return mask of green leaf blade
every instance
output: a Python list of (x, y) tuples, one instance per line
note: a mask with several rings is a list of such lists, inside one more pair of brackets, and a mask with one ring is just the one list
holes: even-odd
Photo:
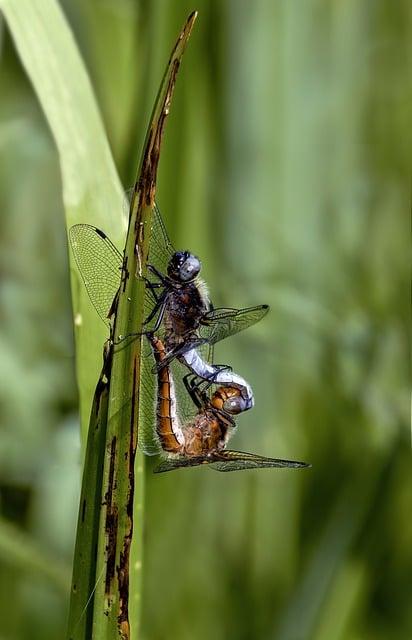
[[(116, 171), (88, 75), (80, 56), (70, 29), (58, 4), (53, 0), (18, 0), (0, 0), (0, 9), (3, 13), (13, 38), (19, 56), (41, 104), (59, 153), (67, 229), (77, 223), (86, 221), (105, 230), (118, 247), (123, 248), (127, 222), (123, 205), (124, 199), (123, 190)], [(108, 331), (95, 315), (74, 265), (72, 265), (72, 289), (77, 358), (77, 375), (79, 390), (83, 439), (85, 443), (90, 410), (95, 384), (101, 365), (101, 348)]]

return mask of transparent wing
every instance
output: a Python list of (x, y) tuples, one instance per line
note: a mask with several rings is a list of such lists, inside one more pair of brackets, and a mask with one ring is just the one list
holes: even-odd
[(181, 424), (187, 423), (188, 421), (193, 419), (198, 412), (198, 408), (194, 403), (189, 393), (184, 384), (183, 380), (186, 375), (190, 374), (190, 372), (186, 365), (185, 365), (175, 358), (169, 365), (170, 374), (173, 381), (177, 403), (177, 411)]
[(154, 370), (158, 370), (163, 367), (168, 366), (176, 359), (181, 356), (189, 350), (196, 349), (198, 353), (203, 359), (207, 359), (208, 362), (210, 362), (209, 358), (210, 354), (210, 349), (209, 345), (207, 345), (205, 340), (200, 340), (195, 337), (192, 339), (188, 339), (178, 347), (168, 352), (168, 353), (161, 362), (155, 366)]
[[(152, 265), (161, 273), (166, 275), (168, 265), (172, 256), (176, 252), (170, 241), (158, 207), (155, 203), (151, 220), (151, 234), (148, 258), (148, 264)], [(155, 304), (154, 298), (148, 287), (145, 302), (145, 312), (144, 317), (148, 318)], [(156, 313), (151, 321), (145, 328), (150, 330), (155, 326), (158, 314)], [(148, 282), (159, 283), (155, 277), (149, 271), (147, 274)], [(157, 333), (163, 336), (163, 330), (161, 329)], [(162, 288), (154, 290), (161, 294)], [(127, 193), (127, 198), (130, 198), (131, 190)], [(128, 200), (126, 200), (127, 208), (129, 205)]]
[(161, 453), (162, 449), (156, 433), (156, 412), (157, 390), (157, 378), (152, 371), (155, 361), (151, 347), (146, 337), (143, 337), (141, 365), (140, 370), (140, 391), (139, 414), (138, 439), (138, 447), (147, 455), (155, 455)]
[[(69, 231), (70, 242), (75, 259), (90, 299), (97, 312), (104, 322), (108, 324), (107, 316), (120, 284), (121, 272), (123, 259), (121, 254), (104, 232), (96, 227), (86, 224), (73, 225)], [(155, 206), (152, 218), (152, 232), (149, 253), (149, 261), (162, 273), (167, 273), (167, 266), (174, 249), (169, 240), (159, 209)], [(154, 303), (152, 295), (147, 293), (147, 306), (150, 311)]]
[(159, 465), (154, 468), (154, 473), (162, 473), (170, 471), (181, 468), (190, 467), (201, 465), (208, 464), (209, 462), (208, 458), (201, 456), (195, 457), (186, 458), (182, 457), (170, 458), (163, 460)]
[[(149, 253), (149, 263), (156, 267), (161, 273), (166, 273), (168, 263), (175, 250), (170, 241), (158, 206), (155, 204), (152, 217), (152, 229)], [(128, 214), (130, 205), (130, 201), (133, 194), (133, 187), (125, 193), (125, 208)]]
[(304, 468), (312, 466), (304, 462), (271, 458), (245, 452), (227, 450), (223, 450), (213, 455), (213, 468), (218, 471), (225, 472), (247, 469), (268, 468)]
[(173, 351), (170, 352), (162, 362), (161, 366), (167, 366), (177, 357), (182, 355), (190, 349), (197, 349), (202, 358), (208, 362), (213, 363), (214, 354), (213, 345), (218, 342), (243, 330), (251, 326), (261, 320), (267, 313), (269, 309), (268, 305), (262, 305), (243, 309), (221, 308), (215, 309), (208, 312), (203, 316), (201, 325), (197, 331), (197, 335), (190, 339)]
[(69, 237), (74, 257), (90, 299), (97, 312), (103, 321), (108, 325), (108, 314), (114, 298), (119, 288), (121, 275), (122, 261), (122, 255), (106, 235), (99, 229), (91, 225), (79, 224), (71, 227), (69, 231)]
[(167, 459), (163, 461), (154, 469), (154, 473), (160, 473), (186, 467), (211, 464), (213, 469), (222, 472), (234, 471), (247, 469), (270, 468), (306, 468), (311, 466), (310, 464), (303, 462), (270, 458), (251, 453), (227, 450), (212, 452), (207, 456), (188, 458), (179, 457)]
[(152, 229), (149, 253), (149, 262), (161, 272), (166, 274), (168, 264), (172, 255), (176, 252), (170, 241), (165, 226), (162, 219), (160, 211), (156, 204), (155, 205), (152, 218)]
[(202, 320), (202, 324), (197, 332), (200, 338), (205, 339), (208, 343), (212, 345), (226, 338), (246, 329), (258, 322), (268, 313), (269, 305), (260, 305), (258, 306), (241, 309), (222, 308), (214, 309), (204, 315)]

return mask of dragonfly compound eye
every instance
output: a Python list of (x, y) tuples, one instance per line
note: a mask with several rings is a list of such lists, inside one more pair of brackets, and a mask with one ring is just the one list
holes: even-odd
[(179, 251), (174, 253), (170, 261), (167, 269), (169, 277), (175, 280), (183, 282), (188, 282), (196, 278), (199, 273), (201, 268), (201, 264), (199, 259), (188, 251)]
[(201, 265), (200, 261), (197, 257), (192, 254), (188, 254), (186, 259), (181, 266), (179, 270), (179, 276), (182, 281), (187, 282), (192, 280), (197, 277), (201, 269)]
[(244, 398), (239, 396), (233, 397), (227, 399), (223, 404), (223, 408), (227, 413), (235, 415), (240, 413), (244, 411), (248, 408), (247, 404)]

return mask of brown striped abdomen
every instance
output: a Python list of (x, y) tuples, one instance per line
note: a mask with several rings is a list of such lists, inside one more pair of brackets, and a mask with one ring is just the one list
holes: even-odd
[[(157, 372), (158, 386), (156, 408), (156, 431), (159, 438), (162, 449), (166, 452), (173, 453), (181, 453), (183, 448), (176, 435), (180, 430), (176, 409), (176, 401), (174, 395), (174, 388), (171, 380), (169, 367), (165, 366)], [(157, 364), (160, 364), (165, 357), (166, 353), (163, 342), (154, 335), (149, 338), (152, 345), (155, 359)]]

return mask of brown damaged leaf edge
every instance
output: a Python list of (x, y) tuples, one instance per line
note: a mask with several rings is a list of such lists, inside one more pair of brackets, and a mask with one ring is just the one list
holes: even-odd
[[(164, 124), (169, 112), (169, 108), (180, 64), (180, 60), (173, 60), (171, 70), (171, 76), (169, 80), (166, 93), (165, 104), (160, 114), (157, 126), (152, 125), (149, 138), (150, 145), (146, 146), (144, 159), (142, 167), (143, 171), (138, 186), (138, 211), (143, 208), (143, 203), (148, 207), (153, 207), (155, 199), (156, 181), (156, 176), (160, 153), (161, 139), (163, 132)], [(136, 225), (138, 225), (138, 217), (136, 217)]]
[[(171, 53), (156, 101), (145, 143), (140, 174), (135, 186), (132, 200), (131, 215), (133, 211), (133, 202), (137, 194), (138, 211), (142, 211), (144, 204), (152, 209), (155, 201), (156, 180), (161, 141), (165, 120), (168, 115), (181, 59), (189, 38), (195, 21), (197, 17), (197, 11), (193, 11), (188, 18)], [(136, 215), (135, 231), (138, 232), (139, 215)]]
[(113, 502), (114, 474), (116, 458), (116, 435), (112, 440), (110, 451), (110, 464), (108, 488), (105, 495), (106, 515), (106, 522), (105, 526), (107, 543), (106, 552), (107, 556), (106, 565), (105, 588), (105, 593), (107, 600), (107, 606), (110, 607), (111, 603), (112, 584), (115, 574), (116, 546), (118, 521), (118, 512), (117, 505)]
[[(138, 437), (139, 393), (141, 340), (133, 340), (125, 346), (113, 348), (112, 376), (110, 382), (110, 408), (112, 424), (108, 426), (108, 441), (112, 444), (109, 467), (106, 472), (107, 491), (105, 531), (106, 551), (106, 581), (105, 588), (106, 602), (115, 603), (117, 612), (117, 629), (121, 640), (130, 640), (131, 633), (129, 615), (130, 556), (134, 530), (133, 507), (135, 488), (135, 462)], [(195, 11), (189, 17), (174, 47), (158, 94), (145, 141), (140, 167), (131, 200), (129, 222), (122, 273), (122, 284), (114, 306), (116, 313), (114, 331), (114, 336), (133, 334), (143, 321), (144, 280), (151, 232), (151, 218), (155, 200), (157, 174), (161, 145), (165, 122), (169, 112), (180, 62), (197, 15)], [(117, 594), (113, 579), (113, 558), (116, 558), (115, 573), (117, 580)], [(122, 405), (117, 393), (120, 380), (122, 384)], [(112, 608), (109, 604), (107, 615), (112, 620)], [(124, 398), (129, 398), (129, 403), (125, 409)], [(127, 465), (127, 478), (125, 472), (124, 465)], [(114, 440), (115, 433), (119, 436)]]
[[(129, 485), (130, 489), (126, 509), (127, 515), (129, 522), (129, 530), (124, 539), (123, 551), (120, 554), (120, 562), (117, 571), (119, 590), (119, 608), (118, 623), (121, 635), (127, 638), (130, 634), (129, 623), (129, 609), (128, 605), (129, 595), (129, 567), (130, 551), (133, 535), (133, 507), (135, 483), (135, 474), (134, 470), (136, 450), (136, 446), (134, 425), (136, 421), (136, 405), (135, 398), (133, 396), (130, 426), (131, 430), (130, 439), (130, 448), (128, 458), (128, 469)], [(137, 387), (137, 378), (138, 364), (135, 359), (133, 371), (133, 384)]]

